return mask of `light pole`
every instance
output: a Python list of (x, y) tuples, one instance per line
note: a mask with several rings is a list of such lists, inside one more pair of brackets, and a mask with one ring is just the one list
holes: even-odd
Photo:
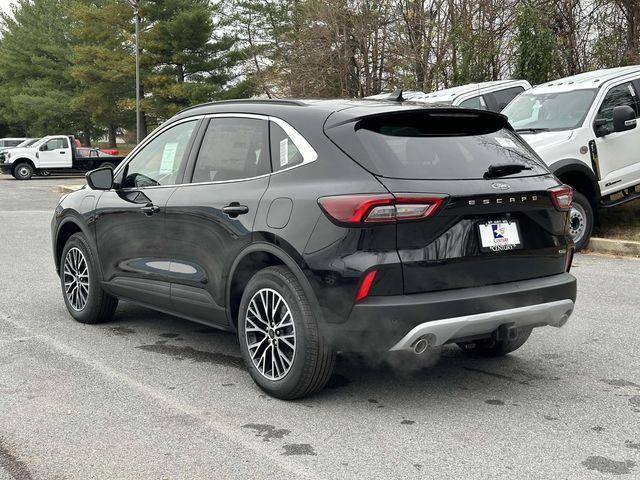
[(136, 143), (140, 143), (141, 121), (140, 98), (140, 65), (139, 58), (140, 54), (139, 41), (140, 17), (139, 6), (139, 0), (127, 0), (128, 2), (134, 10), (135, 24), (135, 78), (136, 100)]

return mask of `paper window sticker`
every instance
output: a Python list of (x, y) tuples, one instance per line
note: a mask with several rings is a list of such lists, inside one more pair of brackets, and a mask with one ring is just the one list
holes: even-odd
[(636, 94), (635, 90), (631, 84), (628, 84), (627, 86), (630, 93), (634, 98), (636, 95)]
[(159, 173), (162, 174), (173, 173), (174, 169), (174, 163), (178, 146), (178, 142), (172, 143), (167, 143), (164, 148)]
[(283, 167), (288, 164), (289, 160), (288, 151), (288, 139), (286, 138), (280, 141), (279, 155), (280, 163), (280, 167)]
[(214, 181), (217, 174), (217, 170), (210, 170), (209, 174), (210, 178), (210, 181)]

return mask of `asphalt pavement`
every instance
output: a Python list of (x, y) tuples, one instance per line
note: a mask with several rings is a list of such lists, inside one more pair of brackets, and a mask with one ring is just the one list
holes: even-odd
[(51, 254), (50, 219), (60, 195), (50, 191), (54, 185), (76, 183), (79, 179), (37, 178), (23, 183), (0, 174), (0, 479), (266, 479), (315, 478), (560, 479), (640, 478), (640, 260), (578, 254), (572, 271), (579, 280), (579, 295), (574, 315), (563, 329), (536, 329), (527, 344), (515, 353), (500, 359), (473, 358), (450, 346), (443, 348), (438, 363), (421, 365), (389, 356), (342, 356), (328, 388), (316, 396), (291, 403), (264, 396), (246, 373), (234, 335), (121, 302), (112, 323), (95, 326), (76, 324), (66, 312)]

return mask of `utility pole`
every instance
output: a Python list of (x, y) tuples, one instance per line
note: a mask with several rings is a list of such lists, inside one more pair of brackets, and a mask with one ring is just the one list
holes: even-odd
[(134, 12), (135, 26), (135, 74), (136, 104), (136, 142), (139, 144), (141, 140), (140, 136), (141, 134), (141, 124), (142, 122), (140, 104), (140, 59), (139, 61), (140, 53), (139, 41), (140, 17), (139, 0), (127, 0)]

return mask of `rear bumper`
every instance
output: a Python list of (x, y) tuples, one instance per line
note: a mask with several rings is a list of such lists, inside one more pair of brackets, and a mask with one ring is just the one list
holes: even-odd
[(507, 326), (517, 328), (527, 327), (550, 326), (560, 327), (564, 325), (573, 311), (574, 303), (571, 299), (557, 301), (504, 310), (432, 321), (423, 323), (415, 327), (389, 350), (411, 350), (419, 339), (425, 339), (430, 346), (439, 346), (456, 339), (470, 338), (492, 333), (502, 326)]
[(340, 324), (327, 324), (329, 338), (336, 349), (352, 351), (373, 350), (395, 350), (410, 349), (417, 339), (426, 336), (433, 346), (473, 337), (489, 336), (501, 326), (530, 327), (549, 325), (558, 327), (563, 325), (572, 313), (576, 295), (576, 280), (571, 274), (564, 273), (552, 276), (488, 286), (397, 296), (378, 296), (365, 299), (354, 306), (347, 321)]

